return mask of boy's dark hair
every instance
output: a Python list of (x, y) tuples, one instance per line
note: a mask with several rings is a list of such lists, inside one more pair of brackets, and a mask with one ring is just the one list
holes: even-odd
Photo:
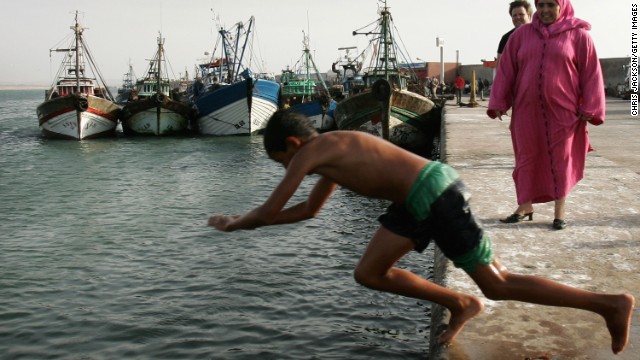
[(510, 3), (509, 12), (510, 17), (512, 13), (512, 10), (519, 7), (523, 7), (529, 16), (530, 18), (532, 14), (532, 9), (531, 5), (528, 1), (524, 0), (515, 0), (517, 1), (513, 1)]
[(311, 121), (304, 115), (294, 112), (286, 110), (279, 110), (274, 113), (269, 120), (265, 128), (263, 138), (265, 151), (268, 153), (275, 151), (286, 151), (287, 147), (286, 142), (286, 138), (290, 136), (305, 137), (315, 135), (317, 132)]

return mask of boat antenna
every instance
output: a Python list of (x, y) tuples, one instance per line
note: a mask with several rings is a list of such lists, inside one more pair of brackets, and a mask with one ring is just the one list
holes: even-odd
[(163, 32), (163, 9), (162, 2), (160, 2), (160, 8), (159, 6), (160, 16), (160, 30), (159, 32), (161, 37), (161, 33)]
[(308, 42), (310, 35), (310, 26), (309, 13), (307, 9), (307, 42)]

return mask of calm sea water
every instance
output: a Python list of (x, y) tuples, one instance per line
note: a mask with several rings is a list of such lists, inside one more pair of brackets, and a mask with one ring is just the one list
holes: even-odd
[[(208, 215), (215, 213), (242, 213), (261, 203), (283, 174), (283, 169), (264, 155), (261, 137), (117, 138), (85, 141), (48, 140), (41, 137), (35, 113), (44, 91), (0, 91), (0, 359), (425, 359), (428, 353), (430, 303), (364, 289), (353, 281), (352, 272), (387, 203), (368, 199), (343, 190), (337, 191), (318, 218), (303, 223), (223, 234), (205, 226)], [(431, 274), (432, 256), (412, 253), (399, 264), (428, 278)], [(299, 200), (307, 193), (314, 179), (309, 179), (293, 200)]]

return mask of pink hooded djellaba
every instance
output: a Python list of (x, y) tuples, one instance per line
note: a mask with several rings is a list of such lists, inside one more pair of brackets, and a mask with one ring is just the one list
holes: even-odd
[(590, 149), (587, 122), (578, 118), (582, 115), (591, 117), (590, 124), (599, 125), (604, 122), (605, 110), (604, 84), (600, 65), (593, 42), (588, 32), (591, 24), (574, 17), (574, 12), (569, 0), (556, 0), (561, 9), (557, 21), (547, 26), (542, 23), (536, 13), (531, 24), (522, 25), (510, 37), (501, 58), (490, 96), (488, 115), (495, 118), (495, 109), (504, 112), (511, 108), (511, 133), (515, 159), (515, 168), (513, 172), (518, 204), (547, 202), (564, 198), (584, 175), (586, 156)]

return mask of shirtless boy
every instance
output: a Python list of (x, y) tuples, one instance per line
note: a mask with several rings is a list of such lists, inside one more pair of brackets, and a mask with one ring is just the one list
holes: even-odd
[[(612, 339), (612, 351), (617, 354), (623, 350), (628, 342), (630, 325), (635, 299), (631, 294), (609, 294), (589, 292), (564, 285), (536, 276), (512, 274), (494, 258), (490, 240), (469, 210), (469, 193), (453, 169), (438, 162), (433, 162), (402, 149), (385, 140), (362, 132), (352, 131), (333, 131), (319, 135), (305, 116), (279, 110), (271, 118), (265, 130), (264, 143), (268, 157), (287, 168), (284, 177), (264, 204), (243, 215), (212, 215), (207, 223), (220, 231), (230, 231), (297, 222), (315, 217), (338, 185), (364, 196), (388, 200), (393, 203), (379, 219), (381, 225), (375, 233), (356, 267), (354, 275), (357, 282), (369, 288), (438, 303), (450, 311), (450, 321), (446, 330), (439, 338), (440, 343), (450, 342), (462, 329), (465, 323), (482, 311), (483, 305), (479, 298), (453, 291), (428, 281), (409, 271), (393, 267), (397, 261), (411, 250), (423, 251), (432, 238), (454, 265), (465, 270), (488, 298), (494, 300), (514, 300), (551, 306), (568, 307), (590, 311), (603, 316)], [(307, 174), (315, 174), (319, 176), (306, 201), (284, 208)]]

